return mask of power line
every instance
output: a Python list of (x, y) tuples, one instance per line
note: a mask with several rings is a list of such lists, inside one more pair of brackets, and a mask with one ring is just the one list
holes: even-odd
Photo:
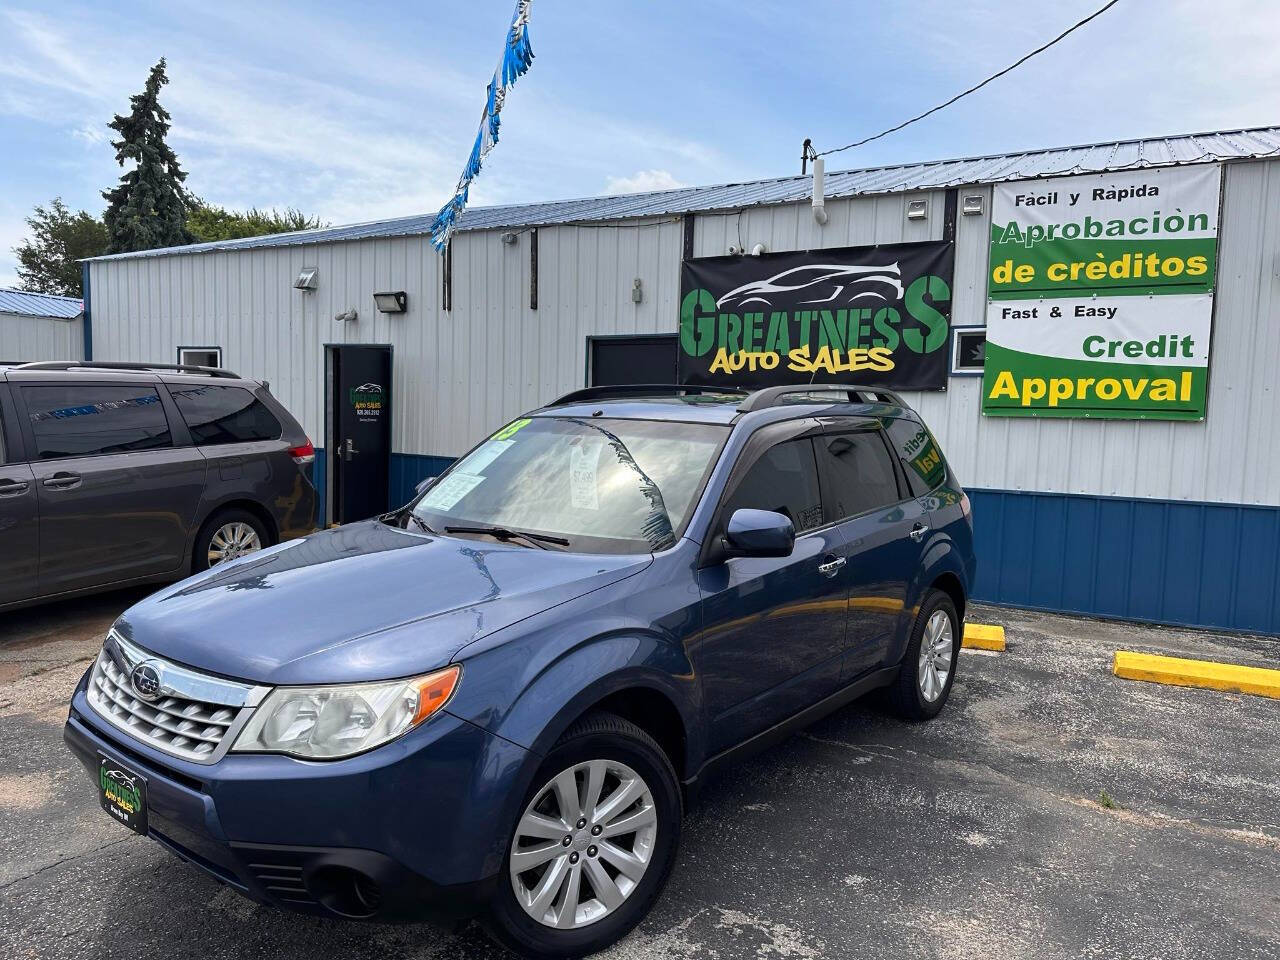
[(953, 104), (964, 97), (973, 93), (995, 80), (1005, 75), (1103, 14), (1120, 1), (1111, 0), (1088, 16), (1075, 23), (1052, 39), (1022, 57), (1005, 68), (947, 100), (916, 116), (876, 134), (843, 146), (814, 153), (813, 157), (824, 156), (863, 145), (898, 131), (931, 115)]

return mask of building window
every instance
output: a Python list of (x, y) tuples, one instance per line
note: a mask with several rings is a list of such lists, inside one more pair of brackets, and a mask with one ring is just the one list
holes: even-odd
[(986, 327), (975, 327), (973, 328), (952, 328), (952, 350), (950, 374), (954, 376), (979, 376), (983, 375), (986, 340)]
[(197, 347), (178, 347), (178, 364), (186, 366), (221, 367), (222, 363), (221, 347), (211, 346), (201, 346)]

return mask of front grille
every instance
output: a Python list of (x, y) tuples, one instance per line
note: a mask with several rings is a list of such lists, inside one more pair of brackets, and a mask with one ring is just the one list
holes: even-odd
[[(252, 706), (259, 702), (266, 688), (252, 687), (193, 671), (157, 657), (129, 643), (113, 631), (93, 667), (87, 693), (90, 704), (98, 714), (124, 732), (168, 754), (199, 763), (211, 763), (223, 756)], [(152, 669), (158, 688), (150, 699), (140, 695), (132, 679), (134, 669), (144, 664)]]

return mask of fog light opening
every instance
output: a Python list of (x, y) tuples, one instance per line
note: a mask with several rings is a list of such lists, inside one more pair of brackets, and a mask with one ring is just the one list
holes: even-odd
[(341, 916), (354, 919), (365, 919), (374, 916), (382, 906), (382, 891), (374, 880), (362, 872), (342, 866), (325, 866), (315, 871), (311, 876), (309, 886), (314, 897), (329, 910)]

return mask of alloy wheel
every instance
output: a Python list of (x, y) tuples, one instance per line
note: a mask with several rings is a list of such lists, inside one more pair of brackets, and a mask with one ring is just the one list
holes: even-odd
[(641, 776), (626, 764), (611, 760), (591, 760), (565, 769), (542, 787), (527, 806), (517, 826), (509, 857), (509, 873), (517, 901), (528, 915), (545, 926), (561, 929), (581, 928), (611, 914), (634, 892), (650, 865), (657, 834), (657, 813), (652, 792)]
[(944, 610), (935, 610), (928, 619), (921, 641), (918, 668), (918, 681), (921, 693), (927, 703), (934, 703), (945, 689), (951, 669), (954, 646), (953, 632), (950, 618)]
[(208, 565), (212, 567), (261, 549), (262, 545), (259, 535), (253, 527), (241, 521), (233, 521), (222, 525), (213, 533), (207, 553)]

